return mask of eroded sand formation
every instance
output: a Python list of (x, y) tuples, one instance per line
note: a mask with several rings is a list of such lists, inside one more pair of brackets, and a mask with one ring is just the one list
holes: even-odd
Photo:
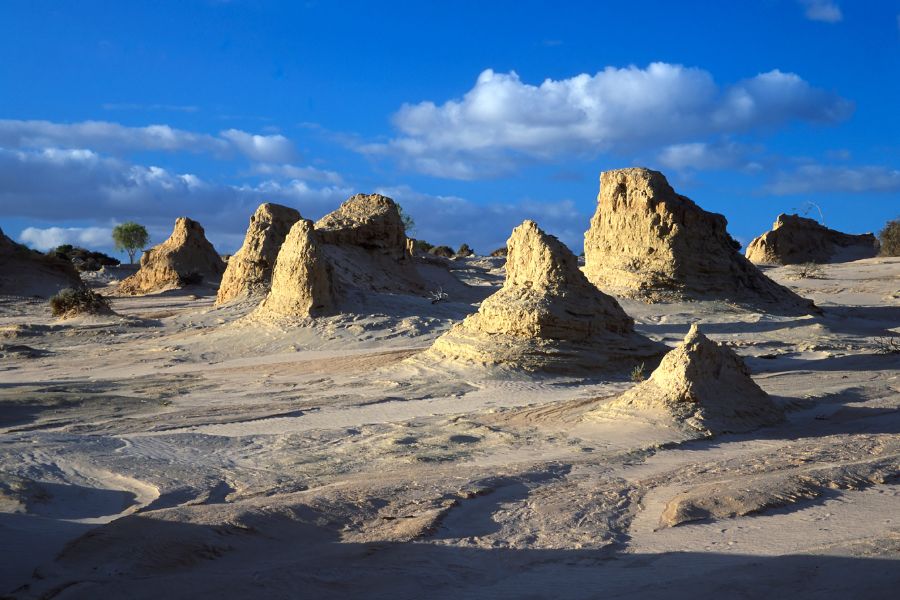
[(637, 357), (654, 355), (660, 349), (650, 341), (634, 332), (634, 321), (624, 311), (615, 299), (602, 293), (585, 278), (573, 253), (556, 238), (545, 233), (532, 221), (526, 221), (513, 231), (507, 243), (506, 279), (501, 289), (485, 300), (477, 311), (437, 340), (430, 350), (416, 360), (448, 360), (487, 366), (499, 366), (528, 371), (567, 371), (604, 367), (611, 363), (634, 362)]
[(65, 288), (76, 288), (82, 285), (81, 279), (71, 262), (37, 252), (13, 241), (0, 230), (0, 294), (20, 296), (34, 296), (49, 297)]
[(216, 303), (221, 304), (243, 297), (265, 295), (270, 289), (273, 271), (279, 251), (291, 227), (301, 218), (300, 213), (295, 209), (271, 203), (266, 203), (259, 206), (251, 218), (242, 246), (229, 260), (218, 291)]
[(874, 257), (878, 254), (879, 245), (876, 237), (870, 233), (856, 235), (843, 233), (826, 227), (811, 219), (793, 215), (780, 214), (775, 222), (771, 231), (765, 233), (751, 241), (746, 250), (745, 257), (752, 262), (760, 264), (794, 264), (810, 262), (820, 263), (831, 262), (844, 262)]
[(620, 295), (654, 301), (678, 299), (718, 299), (756, 306), (769, 311), (805, 313), (814, 309), (812, 303), (768, 278), (738, 252), (740, 245), (727, 233), (725, 217), (704, 210), (688, 198), (675, 192), (662, 173), (642, 168), (628, 168), (601, 173), (597, 208), (585, 237), (585, 272), (589, 280), (602, 289)]
[(300, 219), (291, 228), (280, 249), (274, 268), (270, 290), (257, 311), (260, 316), (307, 317), (325, 313), (333, 308), (333, 289), (330, 265), (324, 256), (311, 220)]
[(682, 344), (668, 353), (646, 381), (640, 383), (596, 412), (601, 416), (634, 415), (664, 424), (688, 429), (704, 435), (746, 431), (779, 422), (783, 417), (782, 412), (750, 376), (750, 372), (741, 358), (730, 349), (707, 338), (695, 324), (691, 327)]
[(133, 275), (122, 281), (119, 287), (119, 293), (134, 295), (151, 293), (184, 286), (190, 283), (218, 283), (225, 269), (225, 264), (210, 242), (206, 239), (203, 227), (197, 222), (185, 217), (178, 217), (173, 232), (167, 240), (144, 253), (140, 261), (140, 269)]

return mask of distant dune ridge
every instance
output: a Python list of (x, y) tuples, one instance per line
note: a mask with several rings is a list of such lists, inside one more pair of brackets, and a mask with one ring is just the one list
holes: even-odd
[(36, 296), (49, 297), (63, 289), (82, 287), (81, 279), (70, 261), (45, 255), (15, 242), (0, 230), (0, 294), (22, 296)]
[(794, 264), (810, 262), (820, 263), (831, 262), (844, 262), (874, 257), (878, 254), (879, 246), (877, 238), (871, 233), (856, 235), (843, 233), (826, 227), (814, 220), (796, 215), (780, 214), (773, 225), (773, 229), (752, 240), (746, 250), (745, 257), (752, 262), (760, 264)]
[(477, 365), (509, 367), (527, 371), (567, 371), (604, 367), (611, 362), (658, 354), (659, 347), (634, 331), (634, 321), (624, 311), (616, 300), (600, 291), (585, 278), (573, 253), (555, 237), (547, 234), (532, 221), (527, 220), (513, 230), (507, 243), (508, 251), (505, 281), (501, 289), (485, 300), (478, 310), (438, 339), (430, 349), (416, 360), (448, 360)]
[(292, 226), (301, 219), (300, 213), (295, 209), (272, 203), (261, 204), (252, 216), (242, 246), (229, 260), (218, 291), (216, 304), (223, 304), (239, 298), (266, 294), (269, 290), (277, 256)]
[(167, 240), (144, 253), (140, 261), (140, 269), (133, 275), (122, 281), (119, 287), (119, 293), (134, 295), (151, 293), (184, 286), (190, 283), (209, 282), (218, 283), (225, 269), (225, 264), (210, 242), (206, 239), (203, 227), (197, 222), (185, 217), (179, 217), (176, 221), (173, 232)]
[(672, 299), (722, 299), (754, 306), (768, 311), (801, 314), (816, 310), (812, 303), (768, 278), (738, 252), (740, 245), (726, 231), (727, 220), (721, 215), (705, 211), (690, 199), (675, 192), (662, 173), (643, 168), (630, 168), (602, 172), (597, 210), (585, 235), (586, 276), (597, 286), (612, 293), (654, 302)]
[(694, 323), (681, 344), (666, 354), (659, 366), (648, 378), (597, 411), (600, 416), (618, 417), (624, 415), (637, 416), (707, 435), (747, 431), (783, 420), (782, 412), (771, 399), (753, 380), (744, 362), (733, 350), (708, 339)]

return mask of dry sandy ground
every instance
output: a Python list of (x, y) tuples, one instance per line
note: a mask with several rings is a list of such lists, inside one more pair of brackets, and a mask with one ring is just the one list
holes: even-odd
[(694, 321), (713, 339), (729, 343), (745, 358), (759, 384), (789, 412), (784, 425), (702, 441), (640, 421), (598, 419), (586, 413), (633, 384), (626, 373), (583, 378), (538, 379), (503, 373), (416, 367), (403, 362), (468, 312), (502, 281), (499, 261), (471, 260), (458, 263), (454, 274), (471, 286), (466, 288), (433, 269), (429, 277), (450, 292), (450, 300), (433, 306), (427, 299), (381, 296), (359, 298), (354, 313), (310, 323), (262, 324), (247, 316), (252, 305), (213, 308), (214, 291), (200, 289), (112, 301), (120, 317), (54, 321), (44, 302), (4, 297), (0, 302), (0, 590), (16, 598), (348, 598), (756, 598), (895, 598), (900, 576), (900, 354), (885, 353), (879, 338), (900, 334), (900, 259), (873, 259), (825, 267), (825, 279), (792, 280), (790, 267), (768, 272), (825, 308), (823, 317), (773, 317), (717, 303), (649, 305), (623, 301), (642, 333), (674, 346)]

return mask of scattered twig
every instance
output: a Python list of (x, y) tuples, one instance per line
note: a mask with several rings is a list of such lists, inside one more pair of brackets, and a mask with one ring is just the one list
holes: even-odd
[(436, 304), (440, 302), (444, 301), (448, 299), (449, 295), (443, 291), (441, 286), (437, 291), (433, 291), (429, 292), (428, 297), (431, 301), (432, 304)]
[(900, 354), (900, 339), (892, 335), (890, 336), (875, 338), (874, 342), (876, 349), (879, 354)]

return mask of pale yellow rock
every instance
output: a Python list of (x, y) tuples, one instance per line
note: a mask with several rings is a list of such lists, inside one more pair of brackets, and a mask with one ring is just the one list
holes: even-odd
[(291, 227), (301, 218), (299, 212), (294, 209), (276, 204), (266, 203), (259, 206), (251, 218), (242, 246), (229, 260), (218, 291), (216, 304), (224, 304), (237, 298), (267, 294), (270, 288), (273, 269), (280, 249)]
[(330, 268), (322, 253), (312, 221), (301, 219), (292, 226), (279, 251), (272, 276), (271, 289), (257, 311), (259, 316), (303, 318), (323, 314), (333, 309), (333, 298)]
[(748, 245), (745, 255), (751, 262), (759, 264), (785, 264), (843, 262), (875, 257), (879, 249), (878, 239), (871, 233), (856, 235), (843, 233), (826, 227), (811, 219), (793, 215), (780, 214), (774, 224), (773, 229), (756, 238)]
[(218, 283), (225, 269), (225, 264), (210, 242), (206, 239), (203, 227), (197, 222), (185, 217), (178, 217), (173, 232), (167, 240), (144, 253), (140, 262), (140, 269), (133, 275), (122, 281), (119, 287), (119, 293), (136, 295), (165, 290), (184, 286), (188, 282), (202, 281), (206, 283)]
[(597, 410), (594, 415), (604, 417), (633, 416), (705, 435), (746, 431), (781, 421), (784, 414), (753, 380), (743, 360), (730, 349), (708, 339), (696, 325), (692, 325), (682, 344), (666, 354), (658, 368), (653, 371), (649, 378)]
[(439, 338), (421, 360), (450, 360), (480, 365), (508, 367), (526, 371), (565, 371), (601, 368), (612, 362), (631, 361), (640, 356), (652, 356), (660, 351), (658, 346), (634, 332), (633, 322), (614, 298), (606, 295), (589, 283), (578, 267), (577, 258), (558, 239), (545, 233), (532, 221), (526, 221), (513, 231), (507, 243), (508, 253), (505, 282), (502, 288), (483, 302), (479, 310)]
[(597, 210), (585, 235), (585, 272), (589, 280), (602, 289), (620, 295), (654, 301), (676, 299), (719, 299), (755, 306), (769, 311), (800, 314), (816, 310), (813, 304), (769, 279), (737, 251), (740, 246), (727, 232), (725, 217), (705, 211), (687, 197), (675, 193), (662, 173), (642, 168), (630, 168), (603, 172), (601, 176)]

